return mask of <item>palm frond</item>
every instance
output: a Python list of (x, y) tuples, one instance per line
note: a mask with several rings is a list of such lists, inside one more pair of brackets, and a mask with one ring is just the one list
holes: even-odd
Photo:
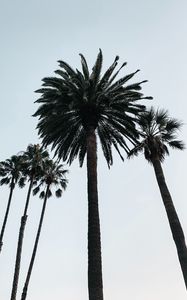
[(10, 178), (8, 177), (4, 177), (6, 178), (2, 178), (0, 181), (0, 185), (5, 185), (3, 184), (8, 185), (10, 182)]
[[(44, 199), (45, 197), (45, 193), (46, 192), (42, 191), (39, 196), (40, 199)], [(49, 196), (49, 193), (48, 194)]]
[(79, 54), (81, 58), (81, 63), (83, 72), (85, 79), (85, 80), (89, 80), (89, 71), (87, 63), (85, 57), (81, 54)]
[(65, 62), (61, 60), (58, 61), (58, 62), (61, 68), (65, 70), (67, 72), (68, 76), (72, 78), (72, 77), (76, 77), (76, 73), (74, 69), (68, 64)]
[(18, 181), (18, 185), (21, 189), (22, 188), (25, 186), (26, 182), (26, 177), (21, 177)]
[(60, 198), (62, 195), (62, 191), (63, 190), (60, 189), (56, 190), (55, 194), (57, 198)]
[(171, 141), (168, 143), (170, 147), (175, 148), (173, 149), (184, 150), (185, 149), (185, 145), (183, 141), (179, 140), (174, 140), (172, 141)]
[(34, 197), (40, 190), (40, 187), (38, 185), (37, 187), (33, 189), (33, 193)]
[(176, 119), (172, 118), (168, 120), (166, 125), (165, 127), (165, 131), (166, 129), (167, 133), (173, 133), (177, 131), (175, 130), (180, 130), (183, 124), (182, 122)]
[(96, 86), (99, 81), (102, 65), (103, 58), (101, 49), (99, 49), (99, 51), (95, 64), (92, 69), (92, 72), (90, 76), (90, 80), (91, 80), (94, 87)]

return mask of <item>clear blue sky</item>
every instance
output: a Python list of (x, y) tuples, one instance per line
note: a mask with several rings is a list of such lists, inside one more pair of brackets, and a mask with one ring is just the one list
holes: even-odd
[[(80, 67), (80, 59), (78, 55), (81, 51), (86, 57), (91, 68), (100, 47), (104, 55), (104, 70), (112, 61), (117, 53), (122, 61), (128, 61), (128, 66), (121, 74), (142, 69), (135, 79), (150, 80), (144, 86), (144, 93), (155, 97), (151, 104), (157, 107), (168, 108), (171, 115), (184, 121), (184, 126), (180, 136), (186, 143), (187, 129), (186, 125), (187, 119), (186, 74), (187, 58), (187, 23), (186, 19), (187, 5), (186, 0), (146, 0), (87, 1), (41, 0), (24, 1), (20, 0), (0, 0), (0, 33), (1, 45), (0, 52), (1, 114), (0, 123), (1, 141), (0, 160), (4, 160), (19, 151), (24, 150), (28, 144), (38, 142), (36, 127), (37, 120), (31, 116), (37, 108), (34, 90), (39, 88), (43, 77), (52, 75), (57, 66), (57, 60), (62, 59), (68, 62), (74, 67)], [(115, 154), (114, 165), (109, 171), (99, 150), (99, 195), (102, 239), (103, 270), (105, 299), (110, 300), (118, 299), (139, 300), (186, 300), (186, 293), (174, 245), (152, 168), (141, 157), (122, 163)], [(28, 300), (50, 299), (87, 300), (87, 216), (86, 175), (85, 168), (80, 169), (76, 161), (70, 169), (68, 190), (62, 199), (50, 199), (48, 206), (40, 243), (28, 293)], [(16, 190), (4, 242), (4, 247), (0, 260), (0, 299), (8, 300), (10, 296), (20, 218), (25, 200), (26, 190)], [(163, 165), (169, 187), (185, 232), (187, 233), (187, 193), (186, 189), (187, 167), (187, 156), (185, 151), (172, 153)], [(24, 244), (20, 283), (18, 294), (19, 299), (26, 272), (42, 202), (35, 197), (31, 203)], [(8, 192), (6, 188), (0, 188), (0, 222), (4, 213)]]

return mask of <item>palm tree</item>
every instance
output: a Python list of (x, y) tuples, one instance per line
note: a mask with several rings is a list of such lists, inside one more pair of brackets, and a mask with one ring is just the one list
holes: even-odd
[(100, 230), (97, 183), (97, 136), (99, 137), (104, 155), (109, 166), (113, 164), (112, 151), (113, 145), (122, 159), (123, 158), (118, 148), (122, 147), (125, 151), (129, 150), (126, 140), (135, 141), (138, 136), (135, 126), (135, 115), (139, 114), (145, 107), (137, 101), (150, 98), (152, 97), (143, 97), (143, 94), (139, 92), (141, 85), (145, 81), (127, 85), (127, 83), (139, 70), (133, 73), (126, 75), (120, 79), (115, 81), (115, 79), (119, 72), (126, 64), (125, 62), (114, 74), (119, 59), (118, 55), (112, 64), (101, 77), (102, 62), (103, 60), (101, 49), (90, 74), (86, 60), (82, 54), (80, 54), (81, 58), (82, 72), (77, 69), (75, 70), (63, 61), (59, 61), (60, 68), (55, 72), (59, 77), (48, 77), (43, 79), (43, 87), (35, 92), (41, 93), (41, 97), (36, 102), (41, 104), (34, 116), (39, 117), (38, 127), (40, 136), (44, 146), (51, 145), (59, 159), (66, 161), (70, 164), (78, 156), (81, 167), (87, 153), (88, 201), (88, 287), (90, 300), (103, 300), (103, 294)]
[(33, 185), (35, 179), (40, 177), (42, 173), (42, 171), (43, 165), (45, 161), (49, 156), (48, 152), (38, 145), (34, 145), (30, 144), (27, 148), (23, 155), (25, 162), (25, 169), (23, 170), (23, 174), (28, 177), (29, 183), (29, 187), (28, 191), (25, 205), (23, 215), (21, 218), (21, 222), (20, 227), (18, 239), (16, 258), (14, 274), (11, 296), (11, 300), (16, 300), (17, 288), (18, 286), (20, 267), (22, 251), (22, 247), (24, 235), (24, 232), (27, 219), (27, 212), (29, 204), (30, 198), (31, 193)]
[(161, 195), (168, 219), (173, 238), (177, 248), (178, 256), (183, 274), (184, 280), (187, 289), (187, 250), (183, 230), (173, 203), (172, 198), (166, 183), (161, 163), (164, 161), (166, 155), (170, 155), (169, 154), (168, 146), (174, 149), (184, 150), (184, 146), (183, 142), (177, 139), (176, 133), (181, 127), (182, 123), (175, 119), (169, 117), (168, 112), (164, 110), (159, 110), (155, 111), (152, 107), (149, 111), (145, 112), (139, 117), (140, 133), (142, 140), (140, 143), (131, 150), (129, 156), (138, 155), (138, 153), (143, 152), (146, 160), (151, 163), (154, 169), (157, 181), (160, 191)]
[(65, 190), (67, 185), (67, 180), (65, 177), (67, 170), (64, 170), (62, 165), (60, 165), (50, 160), (45, 161), (44, 174), (40, 180), (39, 178), (39, 183), (37, 187), (33, 190), (33, 194), (35, 195), (39, 192), (42, 185), (45, 185), (45, 190), (41, 191), (39, 197), (44, 200), (40, 218), (39, 224), (35, 241), (31, 258), (26, 278), (22, 294), (21, 300), (25, 300), (26, 299), (28, 287), (34, 262), (38, 245), (40, 235), (43, 222), (44, 215), (47, 202), (47, 199), (52, 196), (51, 186), (55, 186), (56, 190), (55, 193), (56, 197), (61, 197), (62, 195), (63, 190)]
[(2, 226), (0, 234), (0, 253), (3, 245), (3, 238), (7, 222), (11, 204), (13, 192), (14, 188), (17, 183), (20, 188), (24, 187), (25, 183), (25, 177), (22, 172), (24, 160), (23, 161), (23, 156), (19, 155), (12, 155), (10, 159), (6, 159), (5, 161), (0, 162), (0, 176), (3, 177), (0, 181), (0, 185), (5, 185), (3, 184), (9, 185), (10, 189), (8, 201)]

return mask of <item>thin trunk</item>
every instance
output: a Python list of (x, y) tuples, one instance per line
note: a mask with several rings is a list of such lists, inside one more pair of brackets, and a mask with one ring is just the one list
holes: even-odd
[(17, 292), (19, 277), (20, 269), (22, 250), (24, 234), (25, 227), (27, 219), (27, 211), (29, 203), (31, 192), (32, 189), (34, 176), (32, 176), (30, 180), (30, 183), (27, 196), (24, 212), (23, 216), (21, 217), (21, 221), (19, 233), (17, 249), (15, 266), (13, 282), (12, 287), (11, 298), (9, 299), (13, 300), (16, 300), (16, 296)]
[(90, 129), (87, 134), (87, 164), (88, 186), (88, 284), (89, 300), (103, 300), (103, 294), (102, 271), (101, 249), (100, 230), (99, 213), (98, 202), (97, 179), (97, 152), (96, 137), (94, 129)]
[(6, 210), (3, 223), (0, 235), (0, 252), (1, 252), (3, 244), (3, 238), (6, 225), (9, 213), (12, 197), (13, 191), (15, 186), (14, 181), (14, 176), (13, 176), (11, 181), (10, 188), (10, 192), (8, 201)]
[(181, 225), (176, 211), (169, 191), (166, 184), (161, 164), (159, 160), (155, 159), (153, 163), (154, 168), (156, 177), (159, 187), (163, 201), (166, 211), (171, 231), (176, 245), (178, 256), (182, 271), (186, 287), (187, 289), (187, 249), (185, 241), (185, 238), (182, 227)]
[(40, 218), (39, 224), (35, 241), (31, 258), (27, 274), (23, 290), (21, 298), (21, 300), (25, 300), (26, 299), (28, 287), (31, 275), (34, 262), (38, 245), (40, 235), (43, 222), (44, 215), (47, 201), (48, 197), (48, 195), (50, 184), (47, 187), (45, 195), (44, 201)]

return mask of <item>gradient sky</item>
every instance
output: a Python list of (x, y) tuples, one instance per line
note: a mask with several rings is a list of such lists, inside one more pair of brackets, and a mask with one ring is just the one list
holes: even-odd
[[(1, 140), (0, 161), (20, 151), (25, 150), (28, 144), (38, 142), (36, 127), (37, 120), (31, 116), (37, 108), (34, 91), (41, 86), (41, 79), (46, 76), (51, 76), (57, 67), (57, 60), (62, 59), (68, 62), (74, 67), (80, 67), (79, 52), (84, 53), (91, 68), (100, 47), (103, 51), (104, 58), (103, 69), (107, 68), (118, 53), (121, 63), (127, 60), (128, 64), (121, 74), (141, 69), (140, 73), (136, 76), (136, 80), (150, 80), (143, 87), (144, 95), (152, 95), (155, 99), (147, 104), (169, 109), (170, 115), (183, 120), (184, 124), (180, 137), (187, 143), (187, 123), (186, 73), (187, 59), (187, 2), (183, 0), (130, 0), (99, 0), (92, 1), (36, 0), (0, 0), (0, 37), (1, 41), (0, 70), (1, 98), (1, 116), (0, 120)], [(114, 153), (114, 165), (109, 171), (99, 149), (98, 158), (100, 216), (101, 221), (104, 291), (105, 299), (110, 300), (118, 299), (139, 300), (186, 300), (186, 292), (174, 245), (152, 167), (141, 157), (122, 163)], [(54, 299), (81, 300), (88, 300), (87, 289), (87, 207), (85, 166), (81, 170), (75, 161), (70, 168), (68, 190), (61, 199), (52, 198), (49, 200), (37, 256), (28, 292), (28, 300)], [(9, 300), (10, 296), (19, 226), (27, 190), (15, 190), (10, 216), (4, 239), (4, 246), (0, 259), (0, 299)], [(169, 187), (184, 230), (187, 234), (187, 191), (186, 187), (187, 169), (187, 160), (186, 151), (181, 153), (176, 151), (167, 158), (163, 166)], [(42, 203), (35, 196), (31, 202), (25, 236), (20, 282), (17, 299), (19, 299), (27, 269)], [(1, 187), (0, 221), (2, 221), (8, 195), (8, 188)]]

